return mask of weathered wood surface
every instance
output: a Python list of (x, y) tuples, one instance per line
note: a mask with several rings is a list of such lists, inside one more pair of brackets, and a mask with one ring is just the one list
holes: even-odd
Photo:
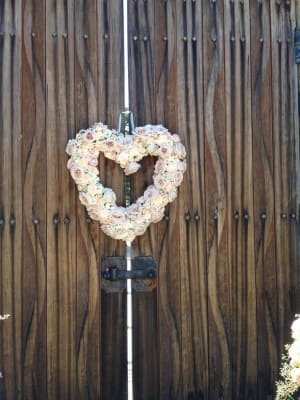
[[(164, 221), (154, 225), (133, 244), (133, 255), (153, 255), (158, 265), (158, 288), (152, 293), (134, 294), (134, 370), (136, 399), (267, 399), (273, 397), (280, 355), (289, 336), (289, 325), (295, 312), (299, 312), (299, 249), (296, 244), (299, 233), (299, 134), (296, 68), (293, 58), (293, 31), (295, 24), (295, 1), (209, 1), (176, 0), (172, 1), (129, 1), (130, 96), (136, 124), (161, 123), (181, 136), (188, 152), (188, 168), (177, 200), (168, 207)], [(124, 294), (108, 294), (101, 290), (101, 256), (124, 255), (125, 245), (108, 238), (87, 217), (66, 167), (65, 144), (76, 132), (100, 119), (114, 128), (123, 105), (123, 43), (122, 0), (77, 1), (37, 0), (4, 0), (0, 7), (0, 313), (11, 313), (13, 318), (0, 324), (0, 369), (5, 376), (0, 381), (0, 399), (76, 400), (87, 399), (121, 400), (126, 398), (126, 306)], [(101, 179), (116, 191), (119, 203), (124, 200), (123, 177), (117, 164), (99, 157)], [(137, 197), (151, 181), (154, 160), (146, 159), (140, 172), (133, 177), (133, 198)]]

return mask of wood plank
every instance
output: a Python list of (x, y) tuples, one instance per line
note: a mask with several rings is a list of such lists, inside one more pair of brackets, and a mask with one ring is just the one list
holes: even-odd
[(77, 395), (76, 372), (76, 332), (75, 328), (76, 312), (76, 229), (74, 189), (66, 166), (67, 158), (65, 147), (68, 139), (74, 131), (74, 7), (72, 2), (63, 3), (53, 0), (46, 2), (46, 70), (47, 92), (46, 123), (47, 165), (47, 392), (48, 398), (73, 398)]
[[(154, 112), (155, 104), (153, 100), (154, 92), (154, 76), (155, 72), (154, 65), (155, 48), (154, 23), (156, 5), (152, 2), (130, 2), (128, 13), (129, 53), (130, 65), (130, 108), (134, 110), (135, 124), (141, 126), (147, 123), (154, 123), (158, 120)], [(138, 292), (133, 294), (134, 351), (134, 391), (136, 399), (155, 399), (158, 395), (158, 376), (157, 363), (158, 359), (157, 310), (157, 289), (150, 293), (142, 293)], [(132, 200), (134, 201), (141, 195), (147, 186), (153, 183), (152, 177), (154, 166), (154, 160), (152, 156), (142, 160), (142, 168), (131, 178), (133, 190)], [(133, 256), (150, 255), (154, 257), (157, 263), (157, 248), (155, 244), (158, 226), (153, 223), (142, 236), (135, 239), (133, 243)], [(160, 268), (158, 262), (156, 268)]]
[(203, 62), (204, 84), (204, 123), (205, 145), (206, 220), (208, 285), (208, 344), (210, 377), (209, 386), (209, 398), (229, 398), (231, 394), (231, 370), (227, 367), (230, 363), (230, 295), (228, 289), (230, 285), (229, 278), (230, 274), (227, 256), (228, 249), (227, 236), (227, 193), (226, 178), (227, 174), (226, 163), (226, 137), (224, 133), (226, 109), (223, 100), (225, 89), (223, 62), (224, 64), (224, 38), (223, 15), (224, 11), (222, 3), (205, 1), (203, 5)]
[[(124, 106), (123, 57), (123, 23), (122, 0), (115, 0), (111, 1), (98, 1), (98, 8), (98, 93), (98, 102), (97, 106), (99, 119), (113, 128), (117, 128), (118, 117)], [(101, 399), (121, 400), (127, 398), (126, 341), (126, 297), (124, 293), (112, 293), (108, 294), (101, 290)], [(100, 156), (100, 176), (105, 186), (113, 188), (117, 195), (117, 204), (123, 204), (123, 174), (120, 167), (115, 163)], [(121, 241), (113, 240), (100, 231), (99, 248), (99, 264), (102, 256), (123, 256), (125, 252), (125, 244)]]
[(270, 71), (272, 67), (271, 62), (270, 1), (257, 4), (251, 4), (251, 53), (252, 85), (252, 104), (253, 158), (254, 206), (254, 212), (255, 224), (254, 228), (255, 242), (255, 262), (257, 289), (256, 287), (257, 307), (257, 324), (260, 334), (257, 335), (258, 361), (257, 359), (258, 398), (266, 398), (272, 395), (272, 388), (277, 377), (278, 363), (277, 341), (278, 321), (277, 281), (276, 276), (276, 247), (274, 217), (274, 170), (272, 124), (272, 87)]
[(278, 335), (278, 351), (282, 352), (284, 344), (288, 339), (288, 330), (292, 317), (288, 292), (291, 285), (291, 276), (292, 266), (289, 259), (289, 221), (288, 217), (289, 213), (289, 176), (288, 167), (289, 163), (288, 142), (289, 135), (287, 122), (290, 117), (287, 103), (289, 89), (287, 80), (289, 72), (289, 63), (287, 57), (289, 54), (288, 47), (291, 45), (286, 43), (286, 29), (288, 28), (285, 24), (285, 7), (278, 3), (271, 2), (271, 33), (272, 67), (273, 110), (274, 163), (275, 185), (274, 183), (275, 201), (276, 252), (278, 307), (279, 330)]
[(200, 2), (187, 2), (177, 1), (176, 16), (177, 20), (177, 38), (176, 42), (177, 52), (177, 107), (178, 131), (186, 147), (188, 157), (187, 170), (183, 184), (179, 189), (180, 241), (181, 290), (182, 369), (183, 373), (183, 397), (195, 399), (202, 398), (208, 393), (208, 377), (209, 373), (208, 358), (207, 303), (206, 239), (205, 234), (206, 224), (204, 168), (203, 101), (203, 42), (202, 31), (203, 21), (202, 16), (203, 10)]
[(19, 398), (22, 385), (22, 338), (21, 334), (22, 320), (21, 308), (22, 300), (22, 274), (22, 204), (19, 200), (22, 196), (22, 164), (21, 121), (21, 59), (22, 12), (20, 4), (15, 5), (10, 2), (4, 2), (0, 7), (0, 29), (2, 33), (0, 39), (0, 92), (1, 96), (0, 107), (0, 144), (1, 148), (0, 165), (0, 217), (2, 221), (0, 232), (0, 269), (0, 288), (1, 292), (0, 309), (0, 314), (8, 313), (12, 315), (12, 318), (1, 323), (1, 351), (0, 368), (5, 378), (1, 381), (0, 396), (7, 399)]
[(25, 397), (35, 399), (41, 396), (47, 399), (46, 322), (46, 263), (47, 259), (46, 250), (46, 202), (46, 146), (45, 123), (46, 93), (45, 39), (45, 2), (35, 1), (28, 1), (23, 3), (23, 35), (22, 84), (22, 132), (23, 154), (24, 210), (23, 243), (23, 266), (24, 270), (22, 286), (23, 322), (24, 383), (23, 393)]
[[(78, 399), (100, 399), (101, 388), (100, 371), (101, 360), (100, 345), (101, 341), (100, 308), (99, 253), (99, 226), (88, 218), (84, 208), (77, 199), (77, 274), (76, 278), (77, 282), (76, 349), (77, 365)], [(75, 131), (89, 127), (97, 121), (98, 113), (98, 76), (99, 72), (98, 55), (98, 37), (97, 12), (100, 2), (88, 3), (84, 1), (80, 1), (75, 4), (75, 96), (76, 101), (75, 106)]]

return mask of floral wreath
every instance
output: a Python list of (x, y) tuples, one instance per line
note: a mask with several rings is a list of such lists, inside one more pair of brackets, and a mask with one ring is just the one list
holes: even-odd
[[(163, 125), (148, 125), (136, 128), (131, 136), (110, 129), (100, 122), (85, 130), (81, 130), (74, 139), (69, 140), (66, 151), (70, 156), (67, 166), (78, 188), (80, 201), (85, 206), (90, 217), (100, 222), (101, 228), (108, 236), (120, 240), (132, 242), (136, 236), (142, 235), (150, 224), (158, 222), (163, 218), (165, 206), (177, 197), (177, 187), (181, 184), (186, 166), (186, 151), (177, 134), (171, 134)], [(99, 178), (98, 157), (101, 151), (105, 157), (115, 161), (123, 168), (126, 175), (134, 174), (141, 166), (138, 162), (144, 157), (150, 155), (158, 158), (154, 167), (153, 184), (147, 187), (142, 196), (138, 198), (136, 202), (126, 207), (116, 206), (116, 196), (113, 190), (102, 185)]]

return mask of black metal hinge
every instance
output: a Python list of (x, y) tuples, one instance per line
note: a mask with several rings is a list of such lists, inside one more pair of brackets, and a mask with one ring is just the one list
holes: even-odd
[(116, 292), (125, 291), (127, 286), (126, 279), (132, 279), (132, 290), (140, 292), (150, 292), (155, 289), (157, 284), (156, 277), (156, 264), (154, 258), (147, 256), (139, 256), (132, 259), (132, 270), (127, 272), (126, 265), (126, 257), (103, 257), (101, 265), (102, 273), (102, 288), (107, 292)]

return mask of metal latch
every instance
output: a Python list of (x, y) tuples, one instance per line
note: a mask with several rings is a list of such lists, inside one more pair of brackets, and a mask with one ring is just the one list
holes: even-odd
[(132, 279), (132, 289), (139, 292), (150, 292), (155, 289), (157, 284), (156, 277), (156, 263), (152, 256), (139, 256), (132, 259), (132, 270), (127, 272), (126, 265), (126, 257), (103, 257), (101, 266), (102, 272), (102, 288), (107, 292), (118, 292), (126, 290), (126, 279)]

